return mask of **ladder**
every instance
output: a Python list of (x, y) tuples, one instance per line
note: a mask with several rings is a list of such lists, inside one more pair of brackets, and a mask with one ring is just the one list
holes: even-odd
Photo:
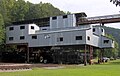
[(109, 23), (116, 23), (120, 22), (120, 14), (114, 14), (116, 15), (111, 15), (101, 16), (93, 17), (79, 18), (77, 21), (77, 25), (81, 25), (92, 24), (98, 24), (99, 23), (103, 25)]

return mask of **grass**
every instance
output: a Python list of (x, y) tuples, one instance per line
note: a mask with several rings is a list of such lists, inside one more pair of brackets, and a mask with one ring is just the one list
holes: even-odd
[(79, 66), (69, 66), (71, 67), (67, 66), (66, 68), (58, 69), (52, 69), (36, 68), (32, 69), (34, 70), (29, 71), (13, 72), (2, 72), (1, 71), (0, 76), (119, 76), (120, 74), (120, 60), (114, 60), (116, 61), (112, 61), (104, 64), (97, 65), (99, 64), (95, 65)]

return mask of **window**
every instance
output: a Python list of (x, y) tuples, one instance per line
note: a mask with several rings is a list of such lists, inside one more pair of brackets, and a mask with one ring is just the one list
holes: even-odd
[(15, 27), (10, 27), (9, 29), (10, 31), (15, 29), (13, 28)]
[(20, 26), (20, 29), (25, 29), (25, 26)]
[(25, 38), (25, 36), (20, 36), (20, 40), (24, 40)]
[(100, 30), (103, 32), (103, 29)]
[(67, 18), (67, 15), (64, 15), (63, 18)]
[(87, 39), (90, 41), (90, 37), (88, 35)]
[(9, 41), (13, 41), (14, 38), (13, 37), (9, 37)]
[(31, 29), (34, 29), (34, 26), (31, 26)]
[(63, 41), (63, 37), (59, 37), (58, 39), (57, 37), (57, 42), (59, 42)]
[(37, 39), (37, 36), (32, 36), (32, 39)]
[(109, 40), (104, 40), (104, 44), (109, 43)]
[(63, 41), (63, 37), (60, 37), (60, 41)]
[(52, 17), (52, 20), (56, 20), (58, 18), (56, 17)]
[(48, 35), (43, 36), (46, 38), (44, 39), (47, 39), (51, 37)]
[(95, 28), (93, 28), (93, 32), (95, 32)]
[(76, 36), (76, 40), (82, 40), (82, 36)]
[(41, 29), (44, 30), (48, 30), (46, 29)]

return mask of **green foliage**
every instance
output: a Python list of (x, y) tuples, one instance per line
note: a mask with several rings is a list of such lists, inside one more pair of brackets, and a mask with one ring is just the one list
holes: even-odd
[(104, 56), (111, 57), (112, 57), (116, 58), (118, 55), (119, 48), (118, 44), (114, 38), (111, 34), (106, 34), (107, 37), (114, 40), (114, 48), (112, 49), (105, 49), (104, 52)]
[(10, 18), (14, 21), (18, 21), (26, 19), (25, 18), (26, 13), (27, 13), (29, 8), (27, 4), (26, 4), (24, 0), (19, 0), (17, 1), (16, 1), (10, 13), (11, 13), (11, 17), (13, 18)]
[(23, 20), (30, 19), (34, 19), (44, 17), (53, 16), (66, 14), (64, 12), (59, 10), (59, 9), (54, 7), (52, 4), (48, 3), (44, 3), (40, 2), (39, 4), (35, 4), (28, 2), (27, 3), (23, 0), (0, 0), (0, 13), (2, 14), (4, 22), (5, 22), (5, 25), (10, 25), (11, 22)]
[(2, 48), (3, 50), (4, 48), (5, 36), (5, 30), (3, 18), (1, 14), (0, 15), (0, 52)]
[(0, 13), (0, 44), (1, 44), (4, 38), (4, 31), (5, 33), (4, 27), (4, 23), (2, 15)]
[(39, 4), (33, 4), (29, 2), (27, 2), (27, 4), (29, 8), (28, 12), (26, 14), (25, 19), (32, 19), (45, 17), (52, 16), (61, 15), (66, 14), (64, 12), (59, 10), (59, 9), (54, 7), (54, 6), (49, 3), (44, 3), (40, 2)]
[(6, 25), (10, 24), (11, 20), (11, 11), (13, 7), (16, 0), (0, 0), (0, 13), (2, 14), (4, 21), (5, 25)]
[[(108, 37), (113, 39), (115, 42), (114, 46), (115, 44), (115, 48), (113, 49), (111, 49), (113, 51), (110, 51), (110, 49), (107, 49), (109, 51), (105, 54), (107, 54), (111, 52), (113, 52), (112, 55), (112, 56), (116, 56), (116, 55), (120, 56), (120, 29), (110, 28), (112, 27), (105, 27), (104, 25), (103, 29), (104, 28), (106, 33)], [(112, 54), (108, 54), (110, 55)]]

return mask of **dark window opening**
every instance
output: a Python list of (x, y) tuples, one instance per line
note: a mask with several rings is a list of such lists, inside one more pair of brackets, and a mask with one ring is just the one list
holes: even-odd
[(31, 26), (31, 29), (34, 29), (34, 26)]
[(59, 37), (58, 39), (57, 37), (57, 42), (59, 42), (63, 41), (63, 37)]
[(25, 36), (20, 36), (20, 40), (24, 40), (25, 38)]
[(15, 27), (10, 27), (9, 29), (10, 31), (15, 29), (13, 28)]
[(90, 37), (88, 35), (87, 39), (90, 40)]
[(13, 37), (9, 37), (9, 41), (13, 41), (14, 38)]
[(95, 28), (93, 28), (93, 32), (95, 32)]
[(100, 30), (103, 32), (103, 29)]
[(109, 40), (104, 40), (104, 44), (107, 43), (109, 43)]
[(67, 15), (64, 15), (63, 18), (67, 18)]
[(48, 30), (46, 29), (41, 29), (44, 30)]
[(25, 26), (20, 26), (20, 29), (25, 29)]
[(63, 37), (60, 37), (60, 41), (63, 41)]
[(32, 36), (32, 39), (37, 39), (37, 36)]
[(76, 40), (82, 40), (82, 36), (76, 36)]
[(58, 18), (56, 17), (52, 17), (52, 20), (56, 20)]

